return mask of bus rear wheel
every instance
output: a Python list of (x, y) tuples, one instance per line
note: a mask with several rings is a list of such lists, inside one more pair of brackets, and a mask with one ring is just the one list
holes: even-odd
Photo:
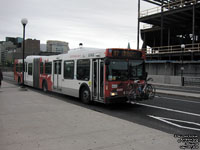
[(18, 77), (18, 85), (22, 84), (21, 83), (21, 79), (22, 78)]
[(90, 92), (88, 88), (84, 87), (81, 91), (81, 101), (86, 104), (90, 104), (91, 103), (90, 96)]
[(46, 92), (48, 91), (47, 84), (44, 80), (42, 87), (42, 89), (45, 93)]

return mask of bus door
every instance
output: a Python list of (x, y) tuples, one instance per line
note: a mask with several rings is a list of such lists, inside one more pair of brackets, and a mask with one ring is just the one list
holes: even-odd
[(98, 101), (102, 101), (103, 103), (104, 99), (104, 60), (100, 59), (95, 59), (93, 60), (92, 79), (92, 96), (93, 100)]
[(56, 90), (61, 90), (61, 81), (62, 83), (61, 74), (61, 70), (62, 66), (61, 68), (62, 62), (61, 60), (55, 60), (57, 61), (53, 61), (53, 88)]
[(39, 58), (35, 58), (33, 61), (33, 87), (38, 88), (39, 88), (39, 67), (40, 59)]

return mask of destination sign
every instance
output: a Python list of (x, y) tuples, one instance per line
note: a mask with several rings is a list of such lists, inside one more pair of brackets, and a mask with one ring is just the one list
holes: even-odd
[(141, 59), (142, 57), (142, 52), (138, 51), (130, 50), (120, 50), (114, 49), (116, 50), (112, 50), (112, 56), (115, 57), (124, 58), (128, 58)]

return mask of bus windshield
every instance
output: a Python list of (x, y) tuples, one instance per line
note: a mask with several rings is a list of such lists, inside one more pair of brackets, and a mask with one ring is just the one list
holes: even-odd
[(128, 60), (110, 59), (109, 61), (109, 65), (107, 65), (107, 72), (106, 74), (108, 81), (125, 81), (131, 79), (131, 80), (138, 79), (142, 78), (143, 77), (144, 65), (144, 61), (142, 60)]
[(129, 60), (129, 75), (130, 79), (139, 79), (143, 78), (144, 72), (144, 61), (142, 60)]
[(107, 73), (108, 77), (107, 75), (109, 81), (119, 81), (128, 80), (128, 61), (123, 60), (111, 59), (107, 69), (108, 69)]

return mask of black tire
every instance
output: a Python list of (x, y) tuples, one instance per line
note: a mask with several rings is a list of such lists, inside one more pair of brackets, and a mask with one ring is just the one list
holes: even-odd
[(18, 85), (21, 85), (21, 80), (19, 76), (18, 79)]
[(81, 101), (86, 104), (90, 104), (91, 102), (90, 96), (90, 92), (88, 88), (87, 87), (83, 87), (81, 90), (81, 95), (80, 93), (81, 99)]
[(48, 87), (46, 81), (44, 81), (42, 85), (42, 89), (44, 92), (48, 92)]

